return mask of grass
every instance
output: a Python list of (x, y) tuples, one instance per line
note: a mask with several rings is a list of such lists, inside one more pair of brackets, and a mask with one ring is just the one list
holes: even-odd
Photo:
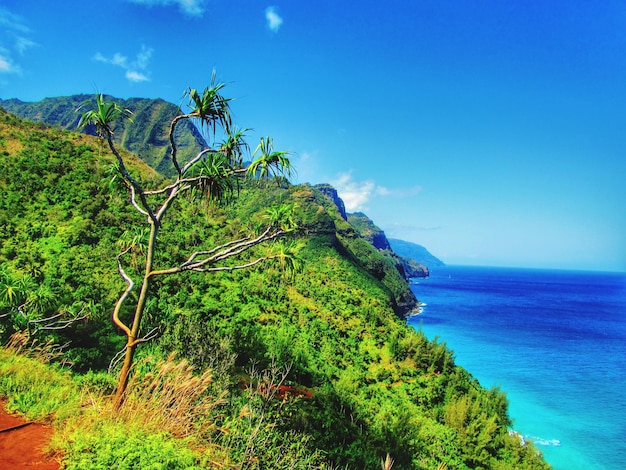
[(209, 371), (197, 376), (186, 361), (177, 361), (173, 354), (163, 361), (146, 360), (139, 362), (121, 410), (114, 411), (110, 394), (114, 386), (114, 378), (104, 373), (73, 375), (63, 366), (46, 363), (53, 357), (47, 347), (28, 349), (15, 342), (5, 348), (0, 348), (0, 397), (6, 397), (9, 411), (21, 413), (29, 419), (50, 422), (56, 431), (48, 449), (53, 453), (62, 455), (62, 468), (67, 470), (92, 469), (147, 469), (151, 470), (216, 468), (223, 469), (330, 469), (323, 461), (322, 455), (307, 448), (306, 439), (294, 433), (279, 434), (265, 413), (260, 413), (255, 404), (264, 401), (257, 393), (245, 400), (240, 396), (229, 403), (226, 399), (227, 391), (215, 385)]
[(46, 363), (50, 359), (43, 350), (22, 349), (19, 344), (12, 344), (7, 348), (0, 348), (0, 396), (7, 398), (7, 411), (19, 413), (31, 420), (51, 422), (55, 428), (55, 435), (50, 446), (53, 451), (63, 454), (63, 469), (183, 469), (210, 468), (205, 465), (209, 460), (224, 461), (223, 451), (216, 447), (211, 449), (209, 437), (215, 430), (209, 420), (221, 399), (214, 399), (206, 393), (211, 381), (209, 373), (194, 377), (192, 369), (185, 361), (176, 363), (173, 357), (157, 363), (153, 372), (138, 374), (129, 388), (131, 391), (121, 412), (114, 412), (111, 401), (105, 394), (111, 389), (111, 380), (104, 374), (91, 374), (73, 377), (67, 369)]
[(7, 398), (6, 411), (19, 413), (31, 420), (46, 421), (51, 422), (65, 419), (71, 415), (79, 413), (81, 402), (81, 394), (77, 389), (69, 373), (61, 368), (46, 364), (51, 358), (50, 349), (45, 346), (31, 349), (25, 349), (20, 337), (14, 337), (8, 348), (0, 348), (0, 395)]

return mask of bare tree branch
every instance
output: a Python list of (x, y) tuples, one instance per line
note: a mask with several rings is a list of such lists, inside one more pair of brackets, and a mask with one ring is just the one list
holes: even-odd
[(135, 208), (140, 213), (149, 217), (151, 216), (151, 214), (140, 206), (139, 205), (136, 200), (136, 192), (135, 188), (131, 184), (127, 183), (127, 187), (129, 190), (131, 198), (131, 203)]
[(130, 174), (126, 168), (124, 160), (113, 143), (111, 130), (107, 127), (105, 130), (109, 147), (114, 155), (116, 156), (123, 178), (134, 190), (131, 194), (135, 191), (139, 194), (140, 200), (144, 210), (139, 209), (138, 205), (136, 204), (134, 196), (130, 196), (133, 202), (133, 206), (141, 212), (148, 215), (154, 224), (155, 223), (158, 227), (159, 222), (147, 201), (143, 188)]
[(126, 274), (121, 264), (121, 257), (130, 251), (132, 247), (128, 247), (127, 249), (117, 255), (118, 269), (119, 274), (124, 280), (127, 284), (127, 287), (117, 301), (112, 315), (112, 319), (115, 325), (121, 329), (129, 336), (131, 331), (129, 327), (122, 322), (119, 318), (119, 314), (123, 303), (134, 287), (134, 283), (130, 277)]
[(140, 343), (147, 342), (153, 339), (158, 336), (159, 328), (155, 327), (147, 333), (144, 337), (140, 338), (137, 339), (133, 341), (132, 345), (136, 345)]
[[(279, 237), (287, 232), (280, 230), (270, 233), (272, 227), (270, 225), (262, 234), (253, 239), (245, 238), (238, 241), (225, 244), (212, 250), (196, 252), (191, 255), (187, 261), (176, 267), (165, 269), (152, 271), (149, 276), (154, 276), (178, 273), (183, 271), (192, 270), (198, 272), (221, 271), (230, 271), (248, 266), (252, 266), (264, 260), (269, 259), (276, 258), (276, 256), (270, 256), (262, 257), (252, 262), (235, 266), (214, 268), (205, 268), (205, 266), (216, 263), (225, 259), (237, 256), (252, 247), (262, 243)], [(195, 260), (200, 256), (208, 256), (199, 260)]]
[[(87, 318), (87, 314), (75, 317), (65, 320), (61, 321), (57, 321), (53, 323), (49, 324), (44, 324), (44, 326), (40, 326), (35, 328), (34, 333), (41, 331), (55, 330), (59, 330), (64, 329), (74, 323)], [(32, 321), (28, 323), (39, 323), (47, 321), (51, 319), (60, 316), (55, 314), (55, 316), (47, 318), (42, 319), (37, 321)]]
[(266, 257), (262, 257), (248, 263), (239, 265), (231, 266), (225, 266), (202, 268), (193, 268), (192, 270), (196, 272), (210, 272), (227, 271), (231, 271), (248, 268), (267, 260), (274, 259), (278, 258), (280, 256), (268, 256)]
[(116, 353), (114, 357), (110, 361), (108, 369), (108, 373), (111, 373), (113, 369), (115, 369), (121, 360), (124, 356), (126, 352), (127, 346), (125, 345), (121, 350)]

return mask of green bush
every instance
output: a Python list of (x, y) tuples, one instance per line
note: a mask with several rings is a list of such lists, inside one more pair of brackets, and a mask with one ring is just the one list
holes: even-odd
[(0, 396), (7, 398), (7, 411), (20, 413), (29, 419), (38, 420), (54, 418), (60, 420), (77, 413), (80, 407), (81, 399), (80, 393), (74, 385), (68, 371), (49, 365), (44, 364), (38, 360), (18, 355), (4, 348), (0, 348)]
[(165, 433), (149, 434), (138, 429), (134, 429), (108, 421), (102, 421), (85, 433), (83, 429), (79, 428), (69, 435), (69, 439), (64, 449), (63, 465), (66, 470), (166, 470), (201, 469), (198, 459), (194, 452), (184, 446), (184, 442), (172, 438)]

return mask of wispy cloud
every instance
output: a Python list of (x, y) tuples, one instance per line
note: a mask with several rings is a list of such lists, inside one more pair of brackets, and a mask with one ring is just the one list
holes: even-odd
[(278, 13), (277, 8), (273, 6), (268, 6), (265, 11), (265, 15), (267, 26), (272, 32), (277, 33), (283, 23), (283, 19)]
[(5, 55), (0, 50), (0, 73), (8, 74), (12, 73), (19, 74), (21, 73), (21, 68), (17, 65), (13, 63), (11, 58)]
[(15, 43), (15, 49), (20, 55), (24, 55), (25, 52), (29, 49), (37, 45), (36, 43), (28, 38), (24, 37), (17, 37)]
[(150, 80), (148, 66), (154, 50), (143, 45), (141, 50), (137, 55), (135, 59), (131, 61), (124, 55), (120, 53), (116, 53), (109, 59), (99, 52), (94, 55), (94, 60), (119, 67), (125, 70), (125, 77), (132, 82), (142, 82)]
[(389, 197), (402, 198), (414, 196), (422, 190), (421, 186), (416, 186), (408, 188), (396, 188), (390, 189), (376, 184), (374, 180), (355, 181), (352, 176), (352, 171), (341, 174), (331, 182), (344, 202), (347, 211), (350, 212), (366, 210), (368, 202), (374, 197)]
[(22, 74), (22, 69), (15, 59), (15, 55), (23, 56), (28, 49), (38, 45), (28, 37), (31, 33), (30, 29), (26, 24), (22, 17), (13, 13), (5, 8), (0, 7), (0, 42), (4, 47), (0, 46), (0, 73), (5, 74)]
[(388, 230), (393, 234), (400, 232), (430, 232), (443, 230), (443, 226), (439, 225), (433, 226), (418, 226), (414, 225), (397, 223), (394, 223), (390, 225)]
[(391, 189), (381, 186), (377, 186), (376, 193), (381, 196), (390, 196), (399, 198), (403, 198), (413, 196), (421, 192), (423, 188), (420, 186), (415, 186), (407, 188), (395, 188)]
[(0, 7), (0, 26), (2, 29), (20, 33), (23, 34), (30, 33), (30, 28), (27, 27), (22, 17), (18, 15), (13, 13), (5, 8)]
[(179, 5), (178, 6), (182, 13), (189, 16), (200, 17), (204, 14), (206, 0), (128, 0), (132, 3), (144, 5), (151, 7), (156, 6)]

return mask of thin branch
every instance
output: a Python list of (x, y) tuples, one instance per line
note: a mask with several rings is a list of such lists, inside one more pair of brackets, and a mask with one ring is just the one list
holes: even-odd
[(177, 180), (173, 183), (160, 189), (156, 190), (145, 191), (145, 195), (155, 195), (162, 194), (175, 189), (178, 189), (179, 192), (185, 189), (185, 187), (181, 185), (188, 183), (193, 182), (198, 180), (203, 177), (192, 177), (190, 178), (185, 178)]
[[(194, 261), (198, 256), (204, 256), (203, 253), (210, 254), (209, 252), (197, 252), (191, 255), (189, 259), (184, 263), (174, 268), (153, 271), (149, 274), (153, 276), (178, 273), (188, 270), (200, 272), (211, 271), (240, 269), (236, 267), (213, 268), (211, 269), (205, 268), (206, 265), (215, 263), (222, 260), (239, 255), (248, 249), (261, 243), (277, 238), (285, 233), (282, 229), (273, 233), (269, 233), (272, 227), (270, 225), (262, 234), (253, 239), (247, 238), (235, 244), (226, 244), (219, 248), (225, 248), (218, 252), (211, 250), (212, 255), (202, 259)], [(254, 265), (264, 259), (268, 259), (273, 257), (265, 257), (253, 263)]]
[[(112, 138), (112, 132), (107, 126), (105, 129), (109, 147), (117, 159), (122, 174), (125, 180), (136, 190), (139, 195), (141, 203), (147, 214), (156, 226), (159, 226), (159, 222), (156, 218), (146, 199), (143, 188), (129, 173), (125, 165), (124, 160), (114, 145)], [(136, 207), (138, 205), (132, 204)]]
[(117, 255), (118, 267), (118, 271), (120, 275), (124, 280), (127, 284), (127, 287), (122, 294), (116, 303), (112, 316), (113, 323), (124, 331), (129, 338), (131, 336), (131, 332), (130, 328), (123, 323), (119, 318), (119, 314), (123, 303), (126, 298), (132, 290), (134, 286), (134, 282), (132, 280), (125, 272), (121, 264), (121, 256), (122, 256), (130, 251), (132, 247), (128, 247), (127, 249)]
[(257, 238), (243, 242), (228, 248), (204, 260), (198, 261), (196, 264), (204, 265), (210, 262), (215, 262), (238, 255), (250, 248), (259, 244), (279, 237), (286, 233), (282, 230), (278, 230), (270, 235), (269, 232), (272, 226), (270, 226)]
[(210, 272), (227, 271), (231, 271), (248, 268), (253, 266), (257, 264), (271, 259), (275, 259), (279, 257), (277, 254), (273, 256), (268, 256), (259, 258), (251, 262), (245, 264), (233, 266), (207, 267), (209, 268), (192, 268), (193, 271), (198, 272)]
[(248, 237), (236, 240), (231, 241), (213, 248), (212, 250), (194, 252), (181, 266), (186, 266), (190, 264), (199, 256), (206, 256), (215, 253), (220, 250), (223, 250), (231, 246), (251, 239)]
[(158, 336), (159, 328), (155, 327), (147, 333), (144, 337), (136, 339), (131, 343), (131, 346), (137, 345), (137, 344), (150, 341)]
[[(35, 333), (40, 331), (49, 330), (59, 330), (67, 328), (70, 325), (84, 319), (88, 317), (85, 313), (84, 315), (66, 320), (60, 321), (55, 322), (49, 325), (42, 326), (35, 328)], [(47, 319), (43, 319), (38, 321), (40, 322), (43, 320), (49, 320)], [(54, 316), (58, 318), (58, 315)]]
[(175, 117), (172, 121), (170, 125), (169, 137), (171, 149), (172, 149), (172, 153), (171, 158), (177, 172), (180, 179), (184, 173), (182, 171), (176, 157), (177, 152), (177, 148), (176, 146), (174, 137), (175, 127), (179, 121), (189, 118), (189, 115), (185, 114), (186, 115), (180, 115)]
[(64, 315), (64, 313), (62, 312), (60, 313), (59, 313), (50, 317), (48, 317), (36, 320), (29, 320), (29, 323), (34, 324), (42, 323), (47, 321), (51, 321)]
[(115, 369), (121, 360), (129, 346), (131, 347), (140, 343), (146, 342), (151, 340), (156, 337), (159, 330), (157, 326), (147, 333), (147, 335), (141, 338), (136, 339), (129, 345), (124, 346), (121, 350), (116, 353), (109, 363), (108, 372), (110, 374), (113, 369)]
[(149, 217), (151, 217), (151, 214), (147, 211), (140, 207), (135, 198), (136, 197), (136, 193), (135, 189), (133, 185), (125, 181), (127, 184), (127, 188), (129, 189), (131, 197), (131, 203), (135, 208), (140, 213)]
[(182, 173), (183, 175), (196, 163), (206, 154), (211, 153), (216, 153), (217, 151), (211, 148), (207, 148), (200, 152), (194, 157), (187, 162), (182, 169)]
[[(173, 183), (160, 189), (147, 191), (143, 194), (150, 195), (156, 195), (166, 193), (166, 192), (176, 190), (177, 192), (181, 192), (191, 187), (192, 186), (186, 183), (194, 183), (199, 182), (203, 180), (210, 180), (212, 176), (203, 175), (199, 175), (199, 176), (184, 178), (177, 180)], [(235, 173), (238, 170), (231, 170)], [(182, 185), (186, 184), (186, 186)]]
[(111, 373), (112, 370), (116, 368), (119, 363), (124, 355), (126, 351), (127, 346), (124, 346), (121, 350), (116, 353), (114, 357), (110, 361), (108, 369), (108, 373)]

